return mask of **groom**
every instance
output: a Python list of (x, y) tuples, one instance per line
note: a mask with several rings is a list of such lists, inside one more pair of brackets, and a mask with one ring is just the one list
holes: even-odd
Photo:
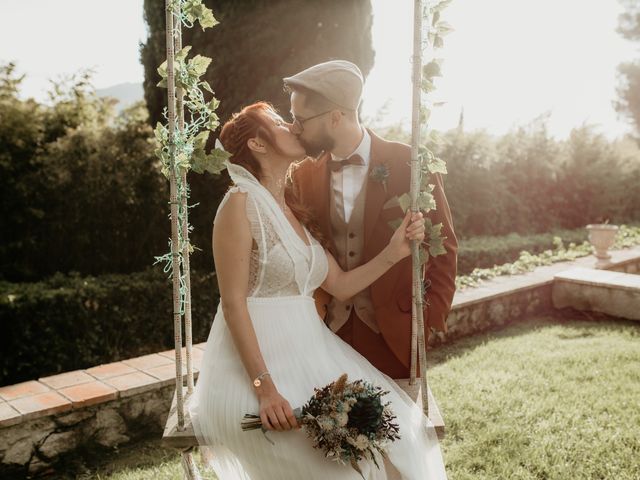
[[(410, 186), (410, 146), (384, 140), (360, 125), (357, 112), (363, 90), (363, 77), (357, 66), (347, 61), (337, 60), (316, 65), (283, 80), (286, 88), (290, 93), (292, 122), (291, 129), (312, 158), (307, 158), (296, 166), (292, 174), (293, 188), (303, 204), (310, 208), (318, 222), (331, 251), (343, 270), (351, 270), (375, 257), (387, 244), (394, 231), (387, 222), (403, 217), (403, 212), (394, 197), (408, 193)], [(393, 267), (370, 287), (343, 303), (318, 288), (315, 300), (325, 315), (325, 321), (332, 330), (364, 356), (377, 368), (393, 378), (409, 378), (411, 339), (412, 280), (412, 261), (410, 256)], [(447, 332), (446, 318), (450, 309), (455, 288), (457, 242), (440, 174), (431, 177), (437, 209), (426, 214), (434, 224), (442, 223), (446, 254), (430, 258), (426, 270), (425, 322), (428, 327)]]

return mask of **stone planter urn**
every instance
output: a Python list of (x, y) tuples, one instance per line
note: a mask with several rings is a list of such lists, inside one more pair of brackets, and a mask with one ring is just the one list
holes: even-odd
[(590, 224), (586, 226), (589, 241), (593, 247), (595, 256), (597, 257), (596, 268), (603, 268), (611, 263), (610, 260), (611, 256), (608, 252), (608, 250), (613, 244), (619, 227), (611, 224)]

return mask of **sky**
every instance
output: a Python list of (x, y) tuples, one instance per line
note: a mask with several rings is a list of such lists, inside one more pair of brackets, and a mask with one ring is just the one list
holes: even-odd
[[(455, 127), (463, 107), (466, 130), (483, 129), (495, 134), (502, 134), (543, 114), (549, 113), (549, 130), (556, 137), (565, 138), (573, 128), (586, 123), (596, 125), (597, 130), (611, 138), (624, 134), (629, 128), (624, 119), (618, 117), (612, 105), (616, 97), (616, 66), (640, 55), (637, 47), (621, 38), (615, 31), (621, 7), (616, 0), (455, 0), (442, 15), (456, 30), (445, 38), (445, 47), (437, 55), (444, 58), (443, 77), (437, 81), (438, 88), (430, 98), (446, 104), (434, 110), (430, 123), (433, 128), (444, 130)], [(0, 0), (0, 17), (4, 20), (0, 35), (0, 61), (17, 60), (19, 72), (27, 75), (23, 85), (23, 94), (44, 101), (49, 79), (90, 67), (95, 68), (94, 82), (97, 89), (127, 82), (141, 82), (144, 77), (137, 46), (148, 36), (142, 15), (142, 0), (59, 0), (55, 2), (40, 0)], [(411, 64), (413, 0), (372, 0), (374, 16), (373, 37), (376, 61), (365, 86), (363, 108), (364, 118), (373, 118), (384, 108), (383, 124), (409, 123), (411, 104)], [(37, 31), (41, 41), (26, 41), (35, 37)]]

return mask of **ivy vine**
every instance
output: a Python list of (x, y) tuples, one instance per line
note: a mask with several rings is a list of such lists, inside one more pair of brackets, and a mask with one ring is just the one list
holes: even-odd
[[(192, 46), (185, 46), (174, 54), (174, 80), (176, 89), (180, 89), (183, 95), (182, 100), (185, 112), (189, 112), (188, 121), (184, 120), (184, 128), (175, 128), (171, 139), (169, 131), (169, 121), (178, 124), (180, 112), (176, 111), (173, 119), (169, 119), (168, 108), (163, 109), (164, 123), (158, 122), (154, 131), (156, 143), (155, 153), (161, 162), (161, 172), (168, 179), (174, 174), (176, 181), (178, 212), (178, 239), (179, 265), (185, 265), (185, 260), (182, 255), (185, 245), (190, 255), (195, 249), (189, 242), (189, 232), (193, 230), (186, 220), (188, 216), (188, 209), (197, 205), (188, 205), (185, 209), (189, 195), (189, 187), (186, 181), (186, 172), (191, 171), (201, 174), (205, 171), (218, 176), (225, 168), (224, 163), (230, 155), (221, 149), (215, 148), (208, 152), (205, 150), (210, 134), (219, 127), (220, 121), (216, 111), (220, 103), (209, 83), (201, 78), (206, 72), (212, 59), (201, 55), (194, 55), (188, 59)], [(203, 30), (218, 25), (212, 11), (202, 4), (202, 0), (174, 0), (166, 7), (171, 11), (176, 26), (173, 33), (174, 38), (179, 34), (180, 27), (192, 28), (197, 21)], [(156, 258), (154, 264), (164, 262), (164, 272), (173, 275), (172, 251)], [(163, 88), (168, 88), (167, 60), (156, 69), (161, 78), (157, 86)], [(184, 313), (186, 294), (186, 278), (181, 268), (180, 283), (181, 313)], [(205, 93), (211, 98), (205, 100)], [(171, 239), (169, 245), (171, 251)]]
[[(444, 46), (444, 37), (454, 30), (450, 24), (440, 19), (442, 12), (453, 0), (443, 0), (432, 5), (423, 7), (423, 25), (427, 26), (427, 36), (423, 35), (423, 55), (431, 50), (433, 59), (422, 67), (421, 95), (422, 101), (420, 107), (420, 121), (427, 133), (425, 141), (418, 148), (418, 153), (420, 188), (417, 201), (419, 209), (426, 214), (437, 208), (433, 192), (435, 185), (430, 182), (432, 174), (447, 174), (446, 164), (444, 160), (436, 156), (432, 149), (443, 142), (440, 136), (435, 130), (427, 130), (426, 125), (431, 114), (432, 103), (424, 99), (436, 89), (435, 78), (442, 76), (441, 65), (443, 60), (436, 57), (436, 53)], [(433, 224), (430, 218), (425, 216), (425, 239), (420, 249), (420, 261), (423, 266), (432, 257), (446, 254), (444, 243), (445, 237), (442, 233), (443, 223)], [(411, 194), (407, 192), (400, 196), (391, 198), (389, 202), (398, 203), (404, 212), (411, 206)], [(403, 219), (394, 219), (388, 223), (393, 230), (397, 229)]]

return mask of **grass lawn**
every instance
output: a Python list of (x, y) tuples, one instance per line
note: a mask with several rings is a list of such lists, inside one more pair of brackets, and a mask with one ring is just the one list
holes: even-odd
[[(442, 445), (450, 480), (543, 479), (571, 480), (578, 479), (597, 479), (636, 480), (640, 478), (640, 324), (607, 318), (587, 319), (580, 314), (565, 312), (556, 317), (542, 316), (498, 330), (459, 340), (429, 353), (430, 384), (445, 418), (447, 433)], [(139, 446), (126, 447), (75, 478), (82, 479), (137, 480), (148, 479), (159, 480), (181, 478), (180, 458), (173, 451), (161, 449), (155, 441)]]

